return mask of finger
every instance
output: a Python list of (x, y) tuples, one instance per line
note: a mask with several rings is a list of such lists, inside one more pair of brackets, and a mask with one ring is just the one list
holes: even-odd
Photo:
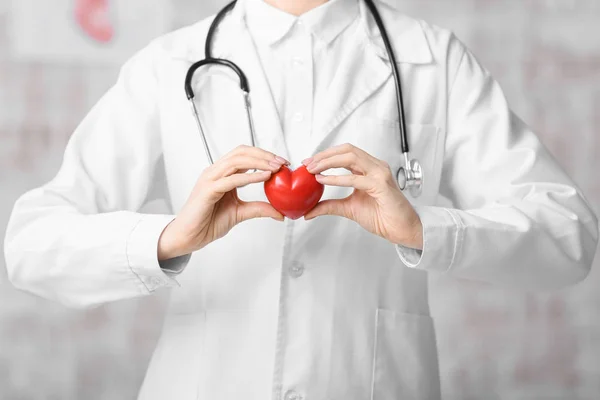
[(351, 151), (354, 146), (346, 143), (347, 144), (333, 146), (320, 152), (316, 154), (312, 157), (308, 159), (303, 161), (303, 165), (306, 161), (308, 163), (313, 162), (317, 162), (325, 158), (327, 158), (337, 154), (347, 153)]
[(284, 216), (276, 210), (273, 206), (268, 203), (264, 202), (242, 202), (238, 208), (237, 213), (237, 223), (239, 223), (250, 219), (261, 218), (271, 218), (280, 221), (284, 221)]
[(229, 158), (219, 160), (213, 167), (210, 173), (210, 178), (217, 179), (235, 174), (241, 171), (246, 171), (252, 169), (275, 172), (279, 170), (283, 164), (273, 160), (267, 160), (247, 155), (243, 155), (236, 155)]
[(326, 158), (339, 154), (349, 153), (353, 152), (358, 155), (363, 156), (367, 158), (374, 158), (369, 154), (363, 150), (349, 143), (345, 143), (345, 144), (334, 146), (322, 151), (318, 153), (312, 157), (301, 162), (306, 166), (312, 162), (318, 162)]
[(348, 208), (346, 199), (333, 199), (331, 200), (326, 200), (322, 201), (305, 215), (304, 218), (306, 220), (310, 220), (316, 217), (326, 215), (334, 215), (343, 217), (350, 218), (350, 214)]
[(219, 179), (213, 183), (212, 190), (218, 193), (226, 193), (234, 189), (254, 183), (264, 182), (269, 179), (271, 175), (271, 171), (259, 171), (261, 172), (249, 173), (240, 173), (234, 174), (230, 176)]
[(326, 170), (333, 168), (343, 168), (365, 175), (371, 171), (377, 166), (372, 161), (365, 157), (363, 157), (356, 152), (347, 152), (349, 153), (336, 154), (318, 161), (311, 162), (307, 167), (308, 172), (314, 174), (318, 174)]
[(338, 176), (330, 175), (322, 175), (318, 174), (315, 177), (318, 182), (324, 185), (332, 186), (345, 187), (351, 187), (360, 190), (369, 190), (373, 188), (374, 182), (370, 178), (366, 176), (356, 175), (342, 175)]
[(224, 156), (223, 159), (232, 157), (236, 155), (247, 155), (267, 160), (268, 161), (275, 160), (281, 164), (285, 164), (290, 165), (289, 161), (284, 158), (266, 150), (257, 147), (244, 145), (240, 145), (235, 148)]

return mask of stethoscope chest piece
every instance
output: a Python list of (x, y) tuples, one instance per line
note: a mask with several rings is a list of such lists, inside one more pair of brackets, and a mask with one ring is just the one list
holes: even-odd
[(407, 189), (413, 198), (419, 197), (422, 193), (423, 183), (423, 173), (422, 168), (420, 164), (416, 159), (412, 159), (406, 163), (405, 167), (401, 167), (398, 172), (397, 177), (398, 182), (401, 190), (403, 191)]

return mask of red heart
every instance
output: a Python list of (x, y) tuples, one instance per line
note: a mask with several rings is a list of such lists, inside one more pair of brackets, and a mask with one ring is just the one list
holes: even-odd
[(324, 191), (324, 186), (317, 181), (314, 175), (308, 172), (304, 165), (293, 171), (284, 165), (277, 173), (273, 174), (271, 178), (265, 182), (264, 187), (266, 196), (273, 207), (285, 216), (293, 220), (300, 218), (313, 208), (318, 203), (322, 196)]

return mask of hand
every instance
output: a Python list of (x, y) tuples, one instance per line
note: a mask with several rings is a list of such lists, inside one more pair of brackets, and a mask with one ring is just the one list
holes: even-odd
[[(303, 162), (310, 173), (316, 174), (317, 181), (326, 185), (355, 188), (353, 193), (345, 199), (327, 200), (321, 202), (304, 217), (308, 220), (323, 215), (338, 215), (353, 220), (370, 232), (386, 239), (393, 243), (417, 249), (422, 249), (423, 245), (421, 220), (410, 203), (403, 194), (387, 163), (376, 158), (350, 144), (344, 144), (326, 150)], [(345, 168), (353, 174), (338, 176), (324, 176), (319, 174), (331, 168)]]
[[(236, 189), (252, 183), (264, 182), (284, 164), (290, 164), (286, 160), (271, 153), (256, 147), (239, 146), (202, 172), (191, 194), (179, 214), (164, 230), (159, 240), (158, 251), (159, 261), (191, 253), (224, 236), (236, 225), (243, 221), (254, 218), (269, 217), (283, 222), (284, 217), (267, 202), (244, 202), (238, 198)], [(245, 173), (253, 169), (260, 170), (253, 173)]]

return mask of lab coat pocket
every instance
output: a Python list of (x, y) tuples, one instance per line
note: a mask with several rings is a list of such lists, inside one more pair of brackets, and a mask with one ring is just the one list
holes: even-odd
[(376, 331), (371, 400), (440, 400), (439, 373), (434, 325), (431, 317), (411, 314), (399, 313), (390, 310), (378, 309), (376, 313)]

